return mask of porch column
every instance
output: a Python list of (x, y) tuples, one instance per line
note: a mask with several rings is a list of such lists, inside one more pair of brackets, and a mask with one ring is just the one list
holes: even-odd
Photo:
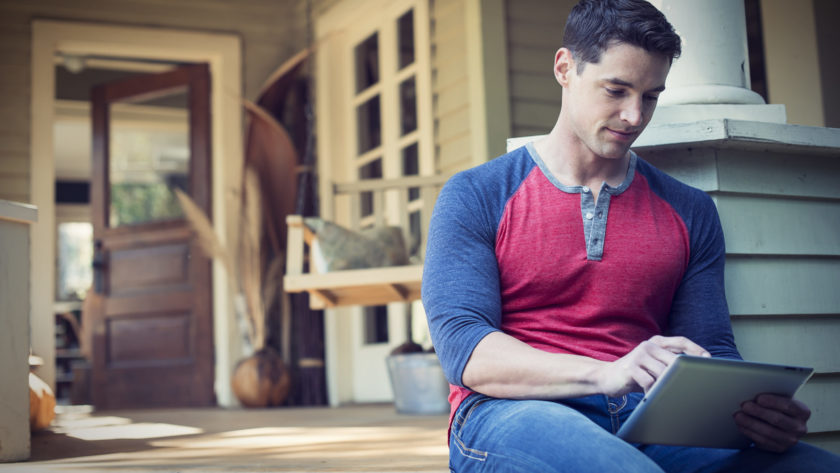
[(30, 455), (29, 391), (30, 305), (30, 224), (37, 222), (37, 209), (30, 205), (0, 200), (0, 272), (0, 356), (0, 433), (0, 463), (27, 460)]
[(682, 39), (682, 55), (674, 63), (668, 76), (665, 92), (661, 95), (653, 122), (658, 123), (686, 122), (712, 118), (728, 118), (785, 123), (784, 105), (767, 105), (762, 97), (751, 90), (747, 44), (746, 20), (743, 0), (649, 0), (664, 13)]

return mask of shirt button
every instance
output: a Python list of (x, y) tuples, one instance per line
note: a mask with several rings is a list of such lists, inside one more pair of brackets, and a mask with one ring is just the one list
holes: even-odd
[(588, 212), (585, 214), (585, 218), (589, 220), (591, 220), (594, 216), (592, 212)]
[(591, 192), (590, 191), (590, 188), (587, 186), (583, 186), (582, 188), (582, 192), (587, 193)]
[(603, 212), (598, 212), (597, 216), (598, 216), (599, 219), (603, 217)]

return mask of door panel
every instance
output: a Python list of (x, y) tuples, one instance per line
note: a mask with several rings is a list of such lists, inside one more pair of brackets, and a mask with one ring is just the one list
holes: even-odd
[(141, 314), (128, 318), (110, 318), (108, 324), (108, 365), (113, 367), (121, 364), (125, 365), (133, 362), (172, 361), (189, 361), (191, 353), (190, 347), (191, 343), (189, 312), (155, 314), (145, 317)]
[(111, 250), (110, 263), (111, 268), (109, 286), (118, 288), (124, 293), (163, 286), (182, 285), (186, 286), (189, 282), (189, 269), (190, 247), (188, 242), (179, 242), (139, 248), (121, 249)]
[(192, 234), (174, 194), (175, 189), (186, 191), (204, 212), (210, 216), (209, 75), (207, 65), (191, 65), (160, 74), (138, 76), (98, 86), (92, 92), (94, 170), (91, 197), (94, 223), (96, 290), (103, 299), (98, 312), (93, 314), (94, 332), (92, 386), (93, 404), (99, 408), (128, 408), (162, 406), (214, 406), (210, 261), (192, 242)]

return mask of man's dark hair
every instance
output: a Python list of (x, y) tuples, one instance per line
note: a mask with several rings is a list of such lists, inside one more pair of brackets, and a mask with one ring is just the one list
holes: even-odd
[(649, 52), (662, 54), (671, 61), (681, 54), (681, 40), (662, 12), (645, 0), (581, 0), (572, 10), (566, 23), (563, 40), (563, 46), (569, 49), (577, 63), (577, 74), (581, 73), (586, 63), (598, 63), (603, 52), (613, 43), (623, 43), (640, 47)]

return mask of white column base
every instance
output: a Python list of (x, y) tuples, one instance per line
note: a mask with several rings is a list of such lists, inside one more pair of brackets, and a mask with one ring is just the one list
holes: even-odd
[(667, 89), (659, 96), (658, 106), (664, 106), (688, 104), (746, 104), (750, 105), (765, 104), (763, 97), (757, 93), (746, 88), (726, 85), (710, 84), (702, 84), (698, 85), (686, 85)]
[(786, 113), (785, 106), (781, 104), (756, 104), (752, 105), (744, 104), (686, 104), (684, 105), (670, 105), (658, 106), (648, 126), (652, 126), (665, 124), (693, 122), (710, 119), (730, 119), (782, 124), (786, 123)]

